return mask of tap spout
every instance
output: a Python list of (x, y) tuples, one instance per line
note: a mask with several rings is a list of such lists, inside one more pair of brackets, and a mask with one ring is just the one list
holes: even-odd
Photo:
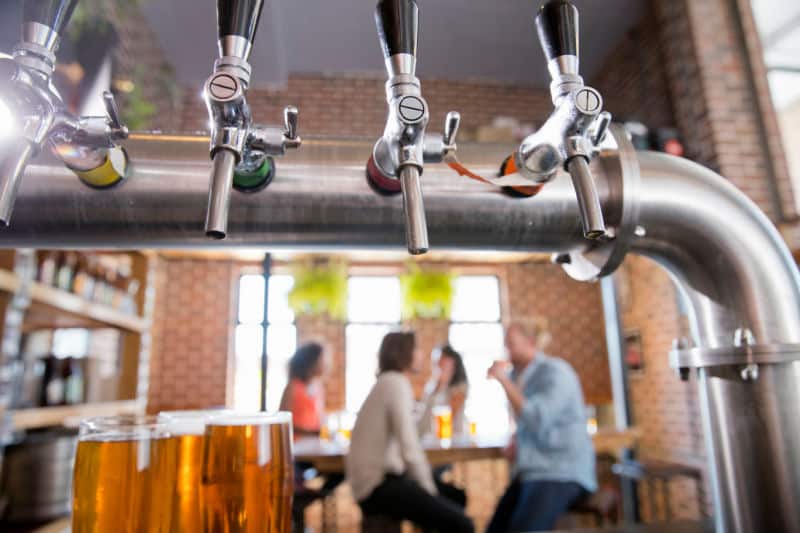
[(411, 165), (405, 165), (400, 171), (400, 178), (406, 224), (406, 237), (409, 254), (420, 255), (426, 253), (429, 248), (427, 224), (421, 187), (420, 172), (418, 167)]
[(237, 162), (237, 156), (233, 151), (226, 149), (221, 149), (214, 153), (212, 171), (210, 181), (207, 216), (205, 226), (206, 235), (210, 238), (220, 240), (226, 238), (229, 210), (229, 199), (233, 183), (235, 169)]
[(575, 156), (567, 162), (567, 169), (571, 177), (575, 191), (583, 229), (584, 236), (588, 239), (596, 240), (606, 235), (606, 227), (595, 182), (590, 170), (587, 159), (581, 156)]
[(4, 157), (0, 161), (0, 226), (5, 227), (9, 225), (21, 179), (30, 160), (33, 155), (34, 149), (30, 143), (23, 139), (17, 139), (9, 144)]

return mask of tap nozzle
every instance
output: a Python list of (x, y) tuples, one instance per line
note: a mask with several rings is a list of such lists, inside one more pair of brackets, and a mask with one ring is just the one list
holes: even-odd
[(34, 147), (23, 138), (9, 144), (6, 154), (0, 161), (0, 225), (6, 228), (10, 223), (11, 217), (20, 183), (28, 163), (33, 155)]
[(427, 225), (420, 179), (420, 169), (412, 164), (400, 168), (400, 177), (406, 225), (406, 235), (407, 247), (410, 254), (417, 255), (426, 253), (429, 249)]
[(375, 19), (388, 77), (386, 88), (387, 101), (389, 108), (384, 134), (376, 143), (367, 165), (367, 177), (370, 185), (380, 193), (389, 194), (402, 193), (406, 225), (406, 239), (409, 252), (415, 255), (425, 253), (428, 249), (428, 239), (420, 177), (425, 163), (440, 162), (457, 148), (455, 142), (461, 116), (455, 112), (449, 113), (445, 125), (445, 134), (426, 134), (429, 117), (428, 105), (422, 95), (420, 81), (415, 77), (419, 26), (419, 9), (416, 0), (380, 0), (376, 6)]
[(230, 150), (224, 148), (217, 151), (212, 157), (213, 162), (210, 187), (209, 192), (207, 216), (205, 224), (205, 231), (207, 236), (212, 239), (220, 240), (226, 238), (227, 232), (229, 205), (229, 198), (233, 184), (235, 168), (238, 161), (237, 154)]
[(217, 0), (219, 58), (215, 62), (214, 71), (206, 82), (203, 96), (209, 113), (211, 128), (210, 154), (213, 161), (209, 187), (209, 194), (205, 230), (208, 237), (215, 239), (226, 238), (231, 189), (254, 193), (264, 188), (274, 176), (274, 166), (271, 156), (284, 154), (287, 148), (297, 148), (302, 144), (298, 132), (298, 109), (289, 105), (284, 111), (283, 127), (254, 125), (246, 96), (252, 68), (248, 62), (263, 7), (263, 0)]
[(515, 154), (515, 165), (519, 174), (538, 185), (551, 180), (560, 168), (567, 170), (571, 176), (576, 195), (585, 237), (591, 239), (601, 239), (606, 232), (599, 196), (589, 168), (589, 163), (604, 136), (611, 118), (609, 113), (602, 111), (603, 101), (599, 91), (585, 85), (579, 73), (579, 15), (577, 9), (567, 0), (551, 0), (542, 6), (535, 20), (540, 43), (548, 63), (548, 69), (552, 77), (551, 92), (555, 110), (540, 129), (523, 140)]

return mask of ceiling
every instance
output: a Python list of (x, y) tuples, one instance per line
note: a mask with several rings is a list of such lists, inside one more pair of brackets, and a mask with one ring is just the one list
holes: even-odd
[[(478, 78), (547, 87), (549, 79), (535, 33), (533, 19), (541, 0), (419, 0), (421, 22), (418, 76), (452, 79)], [(264, 0), (265, 5), (252, 57), (253, 85), (284, 84), (291, 73), (383, 73), (383, 63), (373, 18), (374, 0)], [(216, 2), (212, 0), (139, 0), (146, 17), (169, 61), (175, 66), (179, 83), (196, 86), (206, 79), (216, 58)], [(589, 79), (602, 64), (626, 31), (634, 27), (644, 14), (646, 2), (642, 0), (573, 0), (581, 14), (582, 74)], [(22, 0), (2, 0), (3, 15), (0, 19), (0, 51), (8, 52), (18, 39)]]
[[(547, 86), (549, 80), (535, 35), (533, 19), (540, 0), (420, 0), (421, 27), (418, 76), (454, 79), (480, 78)], [(374, 0), (266, 0), (252, 59), (255, 84), (284, 84), (289, 73), (339, 73), (382, 72), (383, 64), (373, 18)], [(208, 76), (216, 54), (215, 1), (173, 0), (166, 1), (144, 0), (143, 9), (182, 82), (193, 84), (201, 82)], [(589, 77), (598, 69), (624, 33), (639, 21), (645, 9), (643, 0), (574, 0), (581, 12), (581, 30), (582, 63), (584, 75)]]
[(779, 109), (786, 107), (800, 99), (800, 2), (783, 0), (751, 0), (764, 51), (774, 102)]

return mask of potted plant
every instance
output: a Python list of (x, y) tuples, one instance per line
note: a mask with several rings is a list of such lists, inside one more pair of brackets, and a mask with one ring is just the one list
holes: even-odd
[(289, 294), (288, 299), (289, 305), (297, 316), (313, 316), (326, 314), (337, 321), (346, 319), (347, 293), (347, 266), (345, 262), (336, 260), (329, 260), (309, 259), (296, 264), (293, 268), (294, 285)]
[(453, 276), (449, 271), (435, 270), (424, 270), (415, 264), (411, 264), (405, 274), (400, 277), (402, 300), (402, 313), (404, 319), (409, 320), (417, 318), (430, 319), (446, 319), (450, 318), (453, 296)]

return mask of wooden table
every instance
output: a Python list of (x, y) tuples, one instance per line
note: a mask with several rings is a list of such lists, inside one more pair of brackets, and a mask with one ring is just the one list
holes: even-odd
[[(473, 437), (456, 438), (448, 445), (441, 444), (437, 439), (423, 438), (423, 444), (429, 461), (432, 466), (472, 461), (503, 458), (503, 451), (509, 441), (509, 437), (488, 438), (479, 436)], [(343, 473), (345, 458), (348, 452), (349, 444), (341, 441), (326, 441), (316, 438), (303, 438), (295, 442), (294, 449), (295, 460), (312, 464), (319, 473)], [(637, 427), (625, 431), (609, 430), (600, 430), (593, 437), (596, 454), (605, 453), (617, 455), (621, 449), (634, 447), (641, 434)]]

